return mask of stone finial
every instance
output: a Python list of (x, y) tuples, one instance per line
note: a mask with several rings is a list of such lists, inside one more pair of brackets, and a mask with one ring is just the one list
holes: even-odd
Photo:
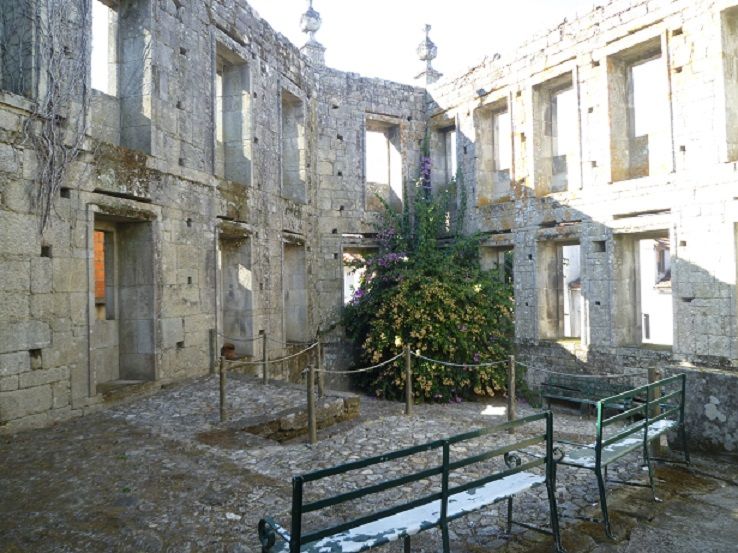
[(301, 47), (300, 52), (317, 65), (324, 65), (325, 61), (324, 57), (325, 47), (315, 39), (315, 33), (320, 29), (322, 21), (319, 13), (313, 7), (313, 0), (308, 0), (308, 10), (301, 16), (300, 23), (300, 27), (303, 32), (308, 34), (308, 41)]
[(435, 83), (443, 75), (432, 67), (432, 60), (436, 58), (437, 54), (437, 48), (430, 38), (429, 33), (431, 29), (431, 25), (426, 24), (424, 27), (425, 36), (425, 40), (418, 45), (417, 52), (418, 56), (421, 61), (425, 61), (426, 65), (425, 70), (415, 77), (418, 81), (419, 80), (424, 78), (427, 85)]

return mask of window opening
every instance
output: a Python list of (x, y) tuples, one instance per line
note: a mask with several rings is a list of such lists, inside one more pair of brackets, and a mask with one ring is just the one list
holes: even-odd
[(91, 59), (91, 84), (92, 88), (109, 95), (115, 96), (117, 92), (116, 88), (117, 72), (117, 11), (99, 0), (92, 0)]
[(281, 123), (282, 139), (282, 193), (284, 197), (304, 203), (307, 201), (306, 190), (306, 162), (304, 112), (303, 103), (299, 98), (283, 90), (282, 95), (281, 113), (282, 119)]
[(512, 153), (511, 138), (512, 132), (510, 112), (506, 109), (502, 111), (493, 112), (493, 152), (494, 168), (495, 190), (508, 192), (510, 183), (510, 172), (512, 160)]
[(215, 90), (215, 157), (214, 162), (216, 175), (246, 185), (251, 184), (251, 143), (250, 78), (248, 65), (235, 54), (218, 45), (218, 52), (216, 59)]
[(365, 142), (365, 171), (367, 186), (367, 209), (372, 210), (381, 209), (381, 203), (377, 204), (374, 194), (376, 193), (394, 208), (401, 208), (403, 200), (402, 165), (402, 160), (400, 144), (400, 129), (399, 125), (378, 121), (368, 120), (366, 125)]

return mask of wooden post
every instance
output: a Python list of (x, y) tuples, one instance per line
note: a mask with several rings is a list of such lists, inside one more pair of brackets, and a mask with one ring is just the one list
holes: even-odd
[[(650, 398), (653, 403), (650, 407), (648, 417), (652, 418), (660, 414), (659, 400), (661, 396), (661, 391), (658, 387), (654, 387), (651, 392)], [(661, 457), (663, 454), (660, 438), (650, 443), (650, 455), (653, 457)], [(648, 368), (648, 379), (650, 384), (659, 380), (662, 378), (661, 374), (658, 368)]]
[(318, 374), (317, 378), (318, 382), (318, 397), (322, 399), (325, 395), (325, 376), (323, 370), (323, 361), (322, 356), (323, 354), (321, 341), (319, 335), (317, 339), (316, 354), (316, 363)]
[[(510, 355), (509, 358), (508, 383), (508, 398), (507, 415), (508, 421), (512, 421), (516, 419), (516, 363), (514, 355)], [(514, 433), (514, 428), (509, 429), (509, 433)]]
[(227, 418), (226, 407), (226, 374), (225, 359), (221, 355), (219, 363), (219, 369), (220, 409), (220, 422), (224, 422)]
[(307, 380), (307, 398), (308, 420), (308, 428), (309, 440), (311, 444), (315, 444), (317, 441), (317, 435), (315, 405), (315, 396), (314, 392), (315, 382), (315, 370), (312, 364), (308, 367)]
[(412, 379), (412, 358), (410, 348), (409, 346), (405, 346), (406, 372), (406, 405), (405, 414), (409, 416), (413, 414), (413, 402)]
[(217, 353), (218, 343), (218, 338), (216, 329), (209, 329), (209, 335), (210, 357), (210, 374), (215, 374), (218, 363), (217, 359), (219, 357)]
[(262, 334), (262, 381), (264, 385), (268, 384), (268, 373), (267, 350), (267, 335), (265, 330)]

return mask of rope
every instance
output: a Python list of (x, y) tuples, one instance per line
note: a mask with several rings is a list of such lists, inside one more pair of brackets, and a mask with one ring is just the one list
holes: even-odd
[[(302, 350), (293, 354), (281, 358), (275, 359), (267, 359), (266, 362), (268, 364), (273, 363), (277, 363), (285, 361), (299, 356), (314, 348), (318, 346), (318, 342), (313, 343), (313, 344)], [(255, 365), (261, 365), (265, 362), (261, 361), (233, 361), (235, 362), (227, 361), (233, 363), (229, 368), (234, 368), (242, 366)]]
[(249, 338), (237, 338), (231, 337), (217, 332), (217, 336), (231, 342), (248, 343), (263, 339), (260, 336)]
[[(317, 372), (329, 374), (351, 374), (371, 371), (391, 363), (398, 359), (398, 358), (402, 357), (403, 353), (399, 353), (393, 357), (378, 364), (371, 366), (357, 369), (347, 370), (329, 370), (323, 369), (314, 371)], [(306, 368), (303, 372), (304, 373), (308, 371)]]
[[(228, 336), (221, 333), (217, 333), (217, 336), (225, 340), (233, 342), (245, 343), (259, 341), (263, 340), (263, 335), (259, 335), (251, 338), (237, 338)], [(278, 344), (284, 347), (285, 343), (284, 341), (272, 338), (267, 335), (267, 340), (275, 344)], [(289, 345), (309, 345), (314, 343), (312, 342), (299, 342), (291, 341), (286, 344)]]
[(430, 358), (414, 352), (411, 352), (412, 355), (420, 359), (431, 362), (437, 364), (453, 367), (468, 368), (479, 368), (484, 367), (495, 366), (508, 363), (508, 361), (504, 361), (488, 362), (473, 364), (462, 364), (443, 361), (438, 360)]

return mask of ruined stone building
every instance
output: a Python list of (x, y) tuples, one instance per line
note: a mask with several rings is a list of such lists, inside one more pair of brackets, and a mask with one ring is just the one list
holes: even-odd
[[(340, 329), (334, 327), (350, 283), (347, 261), (372, 249), (380, 197), (397, 206), (417, 173), (422, 137), (430, 130), (435, 190), (445, 186), (460, 169), (467, 203), (466, 231), (485, 233), (482, 256), (487, 267), (514, 272), (517, 348), (533, 384), (544, 376), (538, 369), (597, 372), (635, 372), (650, 367), (688, 372), (690, 431), (701, 445), (738, 450), (738, 305), (736, 296), (738, 212), (738, 6), (728, 0), (612, 0), (580, 18), (531, 37), (505, 54), (491, 55), (464, 75), (414, 87), (330, 69), (322, 64), (322, 47), (312, 36), (320, 23), (311, 7), (302, 20), (312, 39), (300, 50), (275, 31), (242, 0), (90, 0), (68, 0), (64, 33), (49, 37), (49, 0), (0, 0), (0, 53), (0, 429), (11, 431), (81, 414), (103, 402), (107, 393), (144, 382), (155, 386), (211, 371), (223, 341), (233, 342), (239, 354), (261, 359), (263, 343), (272, 357), (288, 353), (327, 329), (327, 362), (343, 364)], [(79, 146), (59, 180), (43, 170), (55, 166), (38, 135), (54, 127), (68, 130), (55, 140)], [(424, 51), (427, 81), (434, 82), (432, 43)], [(92, 36), (92, 19), (106, 19), (103, 36)], [(39, 232), (44, 197), (50, 206), (43, 234)], [(53, 61), (63, 68), (56, 79), (44, 67)]]

